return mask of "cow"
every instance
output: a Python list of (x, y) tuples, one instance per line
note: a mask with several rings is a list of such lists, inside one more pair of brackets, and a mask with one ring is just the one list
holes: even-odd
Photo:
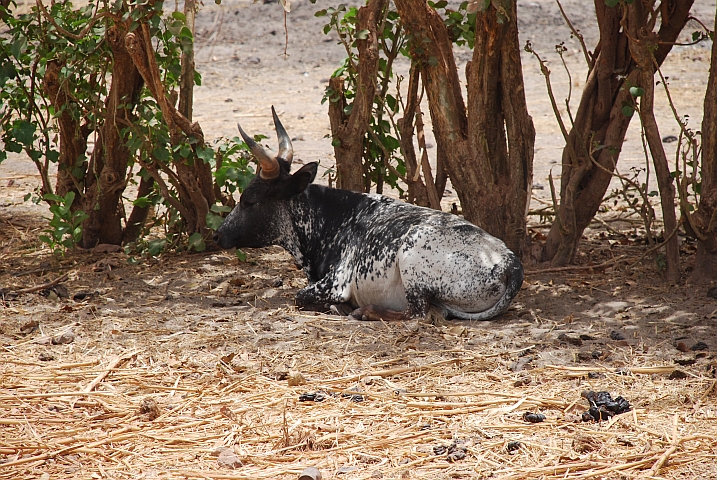
[(432, 307), (446, 318), (477, 320), (491, 319), (507, 310), (523, 283), (523, 268), (519, 259), (503, 242), (456, 215), (408, 204), (381, 195), (358, 193), (314, 184), (318, 166), (316, 162), (306, 164), (291, 174), (293, 148), (290, 139), (272, 106), (272, 114), (279, 145), (276, 156), (258, 144), (238, 126), (240, 134), (259, 163), (258, 173), (241, 194), (239, 202), (216, 231), (213, 241), (223, 249), (278, 245), (290, 252), (307, 276), (308, 286), (296, 293), (295, 302), (300, 309), (340, 311), (360, 320), (398, 320), (425, 317)]

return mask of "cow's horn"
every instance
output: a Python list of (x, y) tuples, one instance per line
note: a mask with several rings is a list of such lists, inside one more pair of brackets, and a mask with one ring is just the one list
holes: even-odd
[(280, 168), (277, 160), (266, 152), (266, 150), (260, 145), (255, 142), (250, 136), (245, 133), (239, 124), (236, 124), (243, 139), (259, 162), (261, 167), (260, 177), (267, 180), (273, 179), (279, 176)]
[(290, 164), (291, 164), (293, 157), (293, 149), (291, 140), (279, 119), (273, 106), (272, 105), (271, 109), (279, 143), (279, 148), (278, 157), (284, 159)]

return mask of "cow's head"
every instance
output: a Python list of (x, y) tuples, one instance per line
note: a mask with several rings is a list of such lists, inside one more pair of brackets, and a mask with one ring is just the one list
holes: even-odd
[(279, 243), (288, 228), (289, 199), (303, 192), (314, 179), (317, 171), (317, 163), (313, 162), (303, 166), (293, 174), (290, 173), (293, 151), (291, 141), (272, 106), (272, 113), (279, 144), (279, 150), (275, 157), (258, 144), (238, 126), (242, 137), (259, 163), (259, 173), (250, 183), (241, 195), (239, 203), (226, 218), (214, 236), (214, 240), (220, 248), (245, 247), (261, 247)]

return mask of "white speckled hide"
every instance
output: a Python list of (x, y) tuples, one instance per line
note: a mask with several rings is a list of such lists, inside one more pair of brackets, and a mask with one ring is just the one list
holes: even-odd
[[(217, 232), (218, 242), (224, 248), (280, 245), (287, 249), (304, 269), (311, 284), (299, 292), (296, 299), (299, 306), (347, 303), (353, 307), (374, 306), (386, 310), (402, 312), (407, 317), (425, 317), (430, 306), (438, 307), (446, 316), (464, 319), (489, 319), (505, 311), (522, 285), (523, 271), (519, 259), (498, 239), (457, 216), (407, 204), (378, 195), (366, 195), (315, 185), (296, 187), (302, 174), (314, 179), (316, 164), (308, 164), (291, 176), (288, 164), (281, 162), (282, 176), (270, 181), (257, 178), (247, 187), (240, 202)], [(300, 193), (288, 195), (294, 189)]]

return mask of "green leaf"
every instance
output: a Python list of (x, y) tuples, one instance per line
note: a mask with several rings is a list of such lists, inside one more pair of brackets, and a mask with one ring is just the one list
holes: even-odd
[(395, 97), (389, 94), (387, 94), (385, 100), (387, 105), (391, 111), (397, 112), (397, 101)]
[(185, 39), (193, 39), (193, 35), (191, 31), (187, 26), (181, 28), (180, 32), (179, 37)]
[(178, 21), (171, 22), (173, 23), (168, 26), (167, 25), (167, 30), (173, 35), (176, 37), (179, 37), (181, 31), (184, 26), (184, 23), (177, 20)]
[(191, 148), (190, 146), (186, 144), (182, 144), (180, 148), (179, 149), (179, 153), (182, 158), (188, 158), (191, 152)]
[(624, 103), (621, 109), (622, 114), (626, 117), (631, 117), (634, 113), (634, 108), (633, 106), (626, 103)]
[(428, 59), (427, 63), (432, 66), (436, 66), (438, 65), (438, 61), (437, 57), (433, 56), (432, 56)]
[(337, 139), (333, 139), (333, 141), (331, 143), (332, 146), (335, 147), (339, 147), (341, 146), (341, 142), (340, 139), (336, 138)]
[(43, 200), (59, 203), (63, 202), (64, 200), (63, 198), (57, 195), (53, 194), (47, 194), (43, 195)]
[(242, 262), (246, 262), (247, 257), (246, 253), (239, 249), (236, 249), (235, 256)]
[(206, 249), (206, 245), (202, 236), (200, 233), (196, 232), (191, 235), (188, 240), (188, 245), (190, 249), (193, 249), (198, 252), (204, 251)]
[(13, 125), (13, 133), (16, 140), (22, 144), (26, 146), (31, 146), (34, 139), (34, 134), (36, 130), (36, 125), (24, 120), (16, 120)]
[(203, 163), (209, 163), (214, 160), (215, 154), (214, 150), (210, 147), (197, 147), (197, 156), (205, 162)]
[(15, 78), (17, 76), (17, 72), (15, 68), (10, 61), (7, 62), (0, 65), (0, 88), (6, 84), (7, 80)]
[(619, 2), (619, 0), (604, 0), (604, 4), (609, 7), (615, 7)]
[(20, 35), (13, 43), (10, 48), (10, 52), (12, 56), (18, 60), (20, 60), (20, 56), (26, 51), (27, 47), (27, 37)]
[(157, 147), (151, 152), (154, 157), (162, 162), (167, 162), (169, 159), (170, 154), (169, 153), (165, 148), (161, 147)]
[(359, 40), (363, 40), (367, 38), (370, 32), (366, 29), (360, 31), (355, 34), (355, 38)]
[(213, 204), (210, 208), (211, 211), (217, 213), (229, 212), (233, 209), (231, 207), (222, 205)]
[(183, 13), (176, 11), (174, 12), (172, 12), (171, 17), (177, 20), (179, 20), (183, 22), (186, 22), (186, 17)]
[(632, 86), (634, 87), (630, 87), (629, 91), (632, 96), (635, 97), (639, 97), (644, 96), (645, 92), (643, 88)]
[(74, 191), (71, 191), (67, 192), (64, 198), (64, 202), (67, 207), (69, 208), (72, 204), (75, 198), (75, 193)]
[(164, 250), (166, 243), (166, 239), (163, 238), (161, 239), (152, 240), (148, 242), (148, 252), (152, 257), (156, 256)]
[(53, 163), (57, 163), (59, 159), (60, 155), (59, 151), (55, 150), (50, 150), (46, 152), (46, 156), (48, 160), (49, 160)]
[(15, 153), (19, 153), (22, 152), (22, 145), (9, 139), (5, 139), (5, 150), (8, 151)]
[(224, 219), (220, 216), (210, 212), (205, 215), (205, 220), (208, 227), (214, 231), (218, 230), (222, 223)]
[(141, 196), (143, 197), (139, 197), (132, 202), (134, 207), (135, 206), (136, 206), (140, 208), (145, 208), (151, 205), (152, 203), (151, 199), (150, 199), (146, 196)]

